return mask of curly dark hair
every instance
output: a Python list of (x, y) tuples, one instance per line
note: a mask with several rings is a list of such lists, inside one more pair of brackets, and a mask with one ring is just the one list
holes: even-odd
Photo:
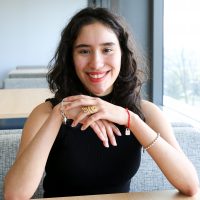
[(122, 17), (118, 16), (114, 14), (110, 11), (104, 8), (94, 8), (88, 7), (83, 9), (73, 16), (68, 24), (64, 29), (61, 34), (61, 39), (57, 49), (55, 55), (49, 64), (50, 70), (47, 75), (47, 81), (48, 81), (50, 90), (55, 93), (55, 98), (61, 101), (64, 97), (73, 95), (82, 94), (90, 94), (86, 90), (76, 74), (73, 59), (73, 47), (74, 43), (78, 36), (80, 31), (83, 26), (99, 22), (113, 30), (117, 37), (118, 38), (122, 54), (121, 63), (121, 67), (119, 75), (114, 84), (112, 94), (112, 100), (111, 100), (113, 104), (128, 108), (140, 116), (144, 121), (144, 116), (141, 110), (141, 98), (140, 94), (142, 83), (141, 75), (142, 71), (139, 69), (138, 64), (137, 50), (133, 39), (128, 27)]

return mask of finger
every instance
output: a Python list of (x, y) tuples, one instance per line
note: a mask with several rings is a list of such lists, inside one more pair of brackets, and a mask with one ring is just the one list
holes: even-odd
[(102, 140), (104, 143), (106, 140), (106, 139), (99, 126), (95, 121), (94, 123), (89, 126), (94, 130), (94, 131), (101, 141)]
[(70, 125), (73, 127), (77, 126), (78, 123), (80, 123), (87, 117), (88, 113), (80, 112), (74, 119), (72, 124)]
[(117, 146), (117, 144), (115, 136), (113, 132), (113, 130), (111, 125), (112, 124), (104, 120), (102, 120), (102, 122), (104, 125), (106, 129), (106, 132), (108, 136), (110, 142), (113, 146)]
[(118, 130), (118, 126), (117, 128), (113, 123), (110, 123), (112, 129), (115, 134), (119, 136), (123, 136), (122, 135), (119, 129)]
[(69, 110), (76, 107), (92, 106), (94, 106), (94, 105), (98, 107), (99, 107), (99, 98), (78, 98), (80, 99), (73, 100), (69, 99), (71, 100), (67, 102), (69, 103), (65, 105), (65, 109), (68, 110)]
[(66, 105), (67, 105), (71, 102), (65, 102), (64, 99), (60, 102), (60, 109), (63, 110), (65, 109)]
[(85, 130), (86, 129), (93, 123), (99, 120), (100, 118), (101, 120), (101, 113), (99, 112), (94, 114), (89, 116), (84, 122), (83, 127), (82, 125), (81, 130)]
[(90, 99), (94, 99), (96, 97), (93, 97), (85, 95), (73, 95), (75, 96), (70, 96), (63, 99), (63, 100), (67, 102), (68, 100), (70, 102), (75, 101), (81, 99), (88, 99), (86, 100)]
[(99, 120), (97, 122), (96, 120), (96, 125), (97, 123), (99, 127), (103, 135), (104, 135), (105, 141), (103, 141), (103, 144), (107, 149), (109, 146), (108, 138), (105, 126), (102, 122), (103, 121)]

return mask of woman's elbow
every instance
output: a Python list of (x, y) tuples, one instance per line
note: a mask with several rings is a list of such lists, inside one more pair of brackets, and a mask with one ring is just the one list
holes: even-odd
[(190, 197), (195, 196), (198, 192), (199, 194), (199, 187), (195, 188), (193, 188), (188, 190), (186, 193), (187, 196), (192, 196)]
[(30, 199), (30, 197), (26, 197), (21, 195), (10, 194), (6, 193), (4, 195), (4, 200), (26, 200)]
[(179, 191), (185, 195), (190, 196), (191, 196), (191, 197), (196, 195), (196, 194), (200, 192), (199, 184), (194, 184), (196, 185), (188, 185), (188, 187), (183, 190)]
[(27, 200), (31, 198), (31, 197), (24, 193), (15, 192), (5, 189), (4, 192), (4, 200)]

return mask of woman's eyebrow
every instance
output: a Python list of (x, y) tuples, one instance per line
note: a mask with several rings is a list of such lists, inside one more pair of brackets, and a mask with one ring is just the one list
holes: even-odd
[(85, 47), (90, 47), (90, 45), (84, 44), (79, 44), (74, 47), (75, 49)]
[[(75, 49), (80, 48), (86, 47), (90, 47), (93, 45), (85, 44), (79, 44), (74, 47)], [(108, 42), (100, 44), (100, 46), (113, 46), (116, 44), (113, 42)]]
[(113, 42), (105, 42), (107, 43), (102, 43), (101, 46), (114, 46), (116, 44)]

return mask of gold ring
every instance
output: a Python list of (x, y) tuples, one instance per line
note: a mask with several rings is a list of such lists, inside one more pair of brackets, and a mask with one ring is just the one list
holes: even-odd
[(93, 106), (95, 105), (91, 106), (86, 106), (82, 107), (82, 109), (84, 113), (88, 113), (92, 114), (96, 113), (98, 109), (97, 110), (97, 106)]

